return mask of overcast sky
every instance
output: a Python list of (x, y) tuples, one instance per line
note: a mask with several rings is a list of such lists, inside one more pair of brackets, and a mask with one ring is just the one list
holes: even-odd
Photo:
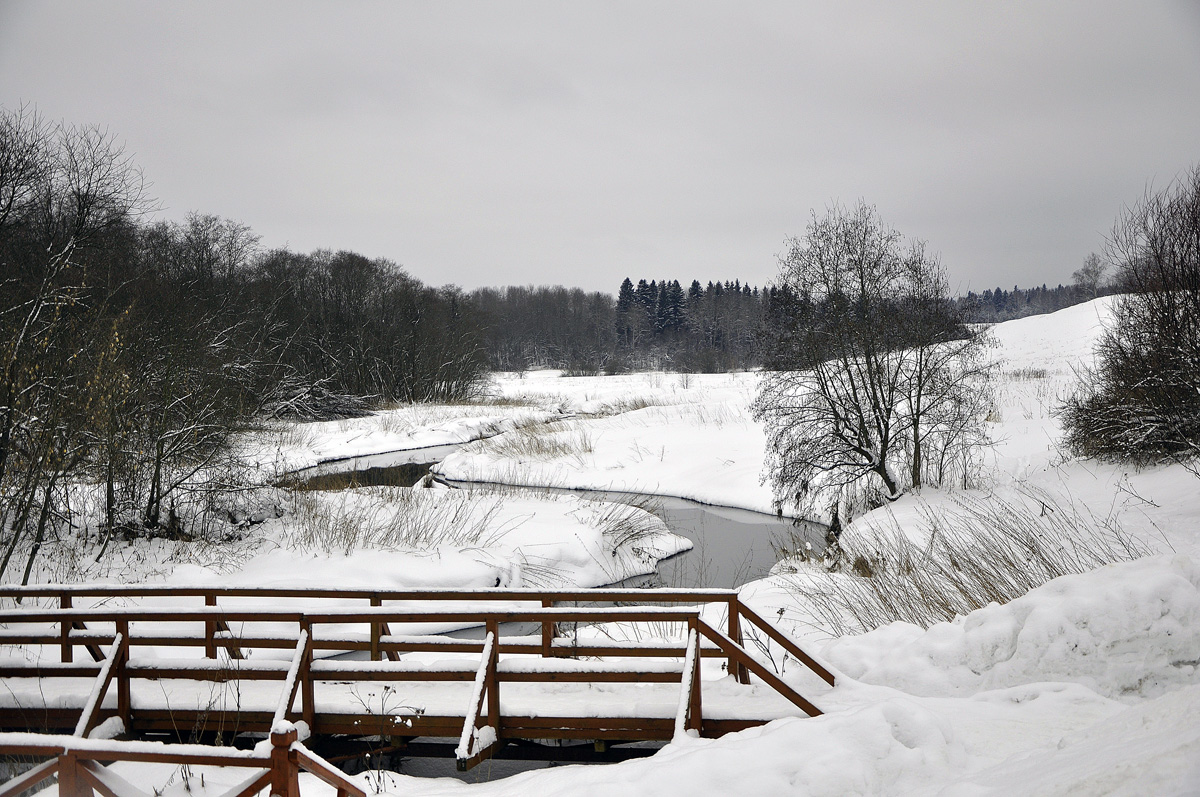
[(48, 118), (109, 126), (141, 164), (168, 219), (196, 210), (246, 222), (272, 247), (349, 249), (394, 260), (424, 282), (479, 285), (556, 283), (614, 292), (622, 277), (771, 281), (786, 235), (802, 233), (812, 210), (865, 198), (887, 222), (940, 252), (956, 290), (1066, 282), (1090, 250), (1100, 250), (1116, 215), (1151, 184), (1161, 187), (1200, 158), (1200, 4), (1194, 0), (1044, 2), (806, 2), (312, 3), (0, 2), (0, 106), (30, 103)]

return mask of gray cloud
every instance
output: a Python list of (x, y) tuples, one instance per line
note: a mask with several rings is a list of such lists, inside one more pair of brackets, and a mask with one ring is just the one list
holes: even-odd
[(10, 2), (0, 5), (0, 103), (34, 102), (48, 116), (109, 125), (136, 152), (170, 218), (198, 208), (253, 225), (268, 245), (347, 248), (394, 259), (425, 281), (466, 285), (557, 282), (613, 291), (623, 275), (767, 281), (785, 236), (803, 231), (810, 209), (865, 198), (904, 233), (928, 239), (962, 288), (1065, 281), (1090, 250), (1099, 249), (1115, 215), (1152, 181), (1162, 185), (1200, 156), (1200, 15), (1192, 2), (1090, 3), (499, 3), (211, 4)]

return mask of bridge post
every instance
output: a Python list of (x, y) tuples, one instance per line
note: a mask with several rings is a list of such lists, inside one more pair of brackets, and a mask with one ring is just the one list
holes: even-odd
[(114, 671), (113, 677), (117, 680), (118, 708), (118, 714), (124, 726), (125, 732), (132, 732), (130, 682), (126, 666), (129, 656), (130, 647), (129, 624), (128, 620), (118, 620), (115, 624), (117, 633), (120, 637), (120, 647), (113, 665)]
[(291, 750), (291, 745), (298, 739), (298, 733), (294, 726), (285, 732), (271, 731), (271, 780), (270, 793), (271, 797), (300, 797), (298, 778), (298, 761), (296, 756)]
[(487, 676), (489, 680), (485, 682), (488, 711), (487, 709), (488, 723), (495, 729), (497, 740), (499, 742), (501, 725), (500, 720), (500, 697), (498, 671), (498, 664), (500, 644), (499, 623), (494, 619), (489, 618), (485, 622), (485, 633), (492, 633), (494, 641), (491, 650), (491, 660), (487, 668)]
[[(69, 663), (73, 661), (73, 646), (70, 640), (70, 633), (73, 623), (64, 618), (60, 623), (60, 658), (62, 663)], [(72, 608), (72, 596), (66, 593), (62, 593), (59, 597), (60, 609), (67, 610)]]
[(94, 791), (86, 779), (79, 772), (81, 764), (77, 755), (68, 751), (59, 756), (58, 775), (58, 792), (61, 797), (94, 797)]
[[(555, 624), (552, 620), (542, 619), (541, 628), (542, 658), (550, 658), (553, 654), (552, 647), (555, 634)], [(553, 600), (543, 598), (541, 604), (544, 609), (552, 608), (554, 604)]]
[[(739, 645), (744, 645), (740, 625), (740, 598), (735, 595), (730, 598), (728, 605), (727, 630), (728, 637)], [(748, 669), (731, 655), (727, 660), (727, 672), (735, 677), (736, 681), (741, 684), (750, 684)]]
[[(370, 657), (372, 661), (377, 661), (381, 660), (380, 649), (381, 622), (372, 621), (370, 625)], [(376, 593), (371, 596), (369, 604), (373, 607), (380, 607), (382, 603), (380, 596)]]
[[(205, 620), (205, 657), (209, 659), (215, 659), (217, 655), (215, 640), (216, 626), (216, 619), (211, 617)], [(215, 607), (217, 603), (215, 592), (210, 592), (204, 595), (206, 607)]]

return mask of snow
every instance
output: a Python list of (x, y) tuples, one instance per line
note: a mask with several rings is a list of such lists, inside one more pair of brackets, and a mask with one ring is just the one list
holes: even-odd
[[(600, 586), (652, 571), (658, 560), (691, 547), (688, 541), (669, 532), (660, 520), (637, 508), (622, 510), (635, 516), (643, 531), (632, 545), (616, 546), (606, 537), (603, 516), (604, 505), (571, 496), (501, 496), (482, 501), (467, 500), (457, 490), (370, 487), (336, 492), (306, 494), (308, 517), (316, 516), (312, 535), (299, 528), (307, 518), (291, 516), (269, 522), (258, 550), (239, 563), (234, 571), (188, 564), (176, 567), (165, 582), (201, 586), (296, 586), (298, 573), (304, 573), (303, 586), (350, 589), (529, 587), (536, 588)], [(421, 511), (433, 519), (428, 529), (408, 530)], [(363, 545), (371, 535), (395, 537), (397, 541)], [(335, 524), (346, 517), (355, 521), (353, 530), (343, 530)], [(359, 543), (343, 544), (352, 532), (360, 535)], [(334, 519), (329, 531), (321, 525), (325, 517)], [(474, 537), (461, 532), (476, 527), (481, 531)]]
[[(1052, 580), (1003, 605), (993, 604), (926, 628), (901, 622), (838, 638), (796, 594), (798, 580), (827, 578), (813, 571), (777, 574), (741, 589), (742, 600), (801, 639), (840, 676), (833, 689), (770, 646), (747, 648), (827, 713), (810, 719), (759, 683), (747, 691), (721, 670), (721, 659), (701, 660), (705, 716), (730, 715), (749, 701), (772, 723), (714, 740), (682, 734), (654, 757), (606, 766), (559, 766), (478, 784), (394, 775), (381, 782), (387, 793), (435, 795), (864, 795), (897, 794), (1200, 795), (1200, 480), (1178, 464), (1143, 468), (1071, 459), (1063, 450), (1054, 408), (1090, 361), (1093, 343), (1110, 316), (1110, 298), (1052, 313), (999, 324), (991, 330), (997, 367), (990, 450), (978, 486), (967, 492), (927, 490), (847, 525), (847, 539), (871, 524), (894, 524), (915, 541), (929, 538), (929, 517), (944, 514), (957, 498), (1049, 503), (1079, 519), (1079, 528), (1121, 528), (1154, 554)], [(649, 492), (768, 512), (772, 496), (760, 479), (765, 439), (748, 411), (758, 383), (756, 374), (573, 377), (543, 372), (499, 377), (494, 390), (504, 404), (446, 408), (407, 408), (367, 419), (315, 425), (258, 441), (263, 462), (278, 470), (313, 467), (324, 460), (387, 454), (390, 450), (478, 438), (440, 464), (443, 477), (525, 485)], [(169, 584), (294, 585), (300, 572), (313, 585), (378, 588), (595, 585), (646, 567), (653, 557), (681, 546), (660, 526), (648, 535), (655, 553), (620, 550), (595, 524), (596, 507), (563, 496), (486, 494), (473, 499), (469, 514), (493, 499), (503, 504), (484, 526), (496, 536), (406, 546), (304, 546), (297, 514), (266, 522), (254, 552), (231, 567), (182, 564), (162, 576)], [(680, 705), (679, 683), (639, 691), (626, 684), (599, 684), (582, 703), (576, 684), (504, 684), (504, 711), (548, 714), (628, 705), (645, 716), (677, 717)], [(403, 686), (392, 709), (467, 704), (471, 683)], [(314, 496), (332, 515), (375, 506), (385, 524), (390, 487)], [(81, 705), (87, 695), (62, 678), (34, 685), (11, 680), (13, 694), (44, 688), (48, 705)], [(577, 631), (581, 645), (617, 641), (630, 630), (617, 623)], [(280, 683), (248, 683), (240, 701), (274, 706)], [(677, 624), (665, 623), (646, 644), (681, 647), (686, 634)], [(186, 683), (163, 683), (157, 702), (224, 698), (186, 693)], [(366, 698), (347, 687), (318, 696), (332, 706)], [(445, 653), (414, 655), (412, 668), (451, 666)], [(305, 778), (305, 795), (332, 795), (332, 788)], [(214, 797), (226, 788), (236, 779), (213, 777), (208, 787)], [(506, 659), (505, 669), (536, 669), (538, 665)], [(183, 797), (178, 782), (162, 794)]]
[(860, 636), (840, 638), (826, 646), (823, 654), (847, 675), (868, 683), (885, 684), (917, 696), (964, 695), (1044, 681), (1077, 683), (1104, 697), (1121, 700), (1141, 699), (1200, 682), (1200, 564), (1184, 556), (1155, 556), (1060, 578), (1004, 605), (993, 605), (926, 629), (898, 622)]
[[(460, 740), (455, 752), (458, 759), (466, 759), (479, 750), (495, 741), (495, 729), (489, 726), (491, 738), (486, 740), (475, 722), (479, 719), (476, 708), (481, 711), (484, 692), (486, 688), (487, 666), (481, 664), (473, 681), (471, 695)], [(489, 631), (486, 636), (480, 658), (481, 662), (485, 663), (491, 660), (496, 642), (496, 635)]]
[(544, 458), (506, 452), (504, 435), (470, 444), (441, 461), (435, 472), (447, 479), (580, 489), (595, 489), (680, 497), (718, 505), (774, 513), (770, 489), (759, 480), (766, 440), (761, 426), (752, 420), (749, 406), (758, 387), (757, 373), (667, 375), (658, 373), (597, 377), (560, 377), (557, 372), (540, 372), (522, 377), (511, 376), (499, 379), (499, 390), (507, 400), (524, 400), (560, 410), (572, 418), (568, 424), (558, 424), (546, 434), (574, 449), (585, 440), (584, 450)]

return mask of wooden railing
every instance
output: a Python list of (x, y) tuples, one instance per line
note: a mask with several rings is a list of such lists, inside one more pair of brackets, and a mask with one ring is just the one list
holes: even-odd
[[(473, 681), (472, 700), (457, 717), (425, 717), (381, 730), (382, 734), (446, 736), (449, 724), (460, 721), (459, 767), (473, 766), (515, 738), (668, 738), (676, 732), (720, 733), (738, 727), (703, 718), (699, 662), (703, 658), (721, 658), (739, 683), (749, 683), (752, 674), (810, 717), (822, 712), (743, 647), (742, 627), (750, 627), (832, 685), (833, 672), (739, 600), (736, 592), (723, 590), (449, 591), (357, 591), (152, 587), (47, 586), (0, 589), (0, 599), (50, 598), (58, 606), (0, 609), (0, 644), (58, 648), (58, 662), (0, 665), (0, 677), (94, 677), (94, 688), (75, 725), (77, 738), (87, 735), (106, 713), (119, 718), (126, 732), (159, 727), (165, 719), (133, 714), (130, 682), (136, 679), (273, 680), (283, 682), (273, 711), (260, 719), (244, 718), (243, 730), (301, 719), (316, 733), (353, 733), (359, 721), (315, 711), (317, 684), (329, 681)], [(680, 683), (679, 715), (667, 726), (653, 719), (501, 717), (500, 686), (506, 682), (641, 682)], [(594, 641), (581, 643), (558, 634), (569, 623), (679, 624), (688, 631), (685, 645)], [(479, 654), (479, 666), (435, 669), (409, 666), (399, 655), (416, 650)], [(486, 635), (480, 640), (393, 631), (399, 625), (482, 625)], [(82, 599), (203, 598), (203, 606), (78, 606)], [(611, 667), (604, 663), (544, 661), (580, 657), (631, 657), (682, 660), (682, 666)], [(203, 655), (180, 659), (138, 659), (130, 651), (143, 646), (194, 648)], [(244, 658), (251, 650), (291, 648), (291, 661), (270, 662)], [(245, 605), (245, 599), (304, 599), (303, 608), (259, 608)], [(374, 663), (318, 660), (317, 653), (362, 650)], [(531, 668), (504, 666), (500, 657), (511, 654), (535, 655), (544, 662)], [(723, 629), (712, 625), (702, 617), (702, 605), (723, 604)], [(531, 636), (501, 636), (502, 627), (512, 623), (536, 626), (541, 633)], [(368, 601), (364, 607), (322, 607), (323, 603), (350, 598)], [(115, 711), (101, 708), (113, 683), (117, 691)], [(88, 649), (92, 663), (74, 663), (74, 648)], [(602, 601), (626, 605), (571, 607), (556, 604)], [(448, 603), (475, 605), (415, 610), (410, 607)], [(534, 603), (524, 609), (512, 603)]]
[(133, 762), (245, 768), (257, 770), (220, 797), (251, 797), (269, 786), (272, 797), (300, 797), (298, 772), (307, 771), (336, 790), (338, 797), (365, 797), (365, 792), (329, 763), (312, 753), (298, 741), (298, 730), (293, 726), (284, 725), (271, 732), (269, 752), (228, 750), (200, 745), (170, 745), (142, 742), (118, 742), (36, 734), (0, 733), (0, 755), (45, 758), (49, 759), (0, 786), (0, 797), (14, 797), (53, 776), (58, 775), (58, 792), (61, 797), (93, 797), (97, 791), (104, 797), (149, 797), (146, 793), (103, 765), (114, 762)]

